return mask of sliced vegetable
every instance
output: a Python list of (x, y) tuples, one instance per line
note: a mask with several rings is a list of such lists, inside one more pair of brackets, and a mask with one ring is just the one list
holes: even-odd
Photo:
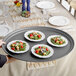
[(40, 47), (35, 48), (35, 53), (42, 56), (47, 56), (50, 52), (50, 51), (47, 47), (43, 46), (38, 46)]
[(37, 32), (33, 32), (28, 35), (28, 36), (30, 39), (37, 40), (41, 39), (42, 36), (40, 36), (42, 35)]
[(51, 42), (56, 45), (61, 45), (65, 43), (65, 39), (64, 41), (60, 36), (55, 37), (51, 38)]
[(12, 47), (11, 49), (14, 50), (16, 49)]
[(21, 41), (17, 41), (13, 43), (12, 43), (10, 47), (11, 47), (12, 50), (17, 51), (24, 51), (26, 48), (26, 43), (20, 42)]
[(35, 51), (37, 55), (39, 52), (38, 50)]

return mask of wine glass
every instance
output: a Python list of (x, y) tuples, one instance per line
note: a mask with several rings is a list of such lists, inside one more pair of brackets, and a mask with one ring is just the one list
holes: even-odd
[(42, 9), (43, 18), (42, 16), (43, 20), (44, 21), (48, 21), (49, 17), (48, 13), (48, 9)]

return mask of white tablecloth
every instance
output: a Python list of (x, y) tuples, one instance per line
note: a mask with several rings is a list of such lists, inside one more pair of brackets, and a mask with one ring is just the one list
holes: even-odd
[[(37, 69), (28, 71), (26, 67), (26, 62), (18, 60), (14, 62), (9, 64), (5, 64), (4, 67), (0, 69), (0, 76), (75, 76), (76, 75), (75, 70), (76, 72), (76, 59), (75, 61), (76, 57), (76, 45), (75, 47), (71, 53), (70, 53), (66, 56), (56, 60), (57, 63), (56, 66), (45, 68), (41, 69)], [(55, 15), (63, 15), (67, 17), (71, 20), (71, 22), (70, 26), (72, 26), (70, 30), (67, 28), (68, 29), (57, 27), (57, 28), (61, 29), (67, 32), (74, 38), (75, 42), (76, 42), (75, 38), (76, 40), (76, 29), (75, 31), (76, 27), (76, 20), (68, 13), (70, 12), (68, 12), (61, 6), (59, 6), (61, 5), (57, 3), (56, 0), (51, 0), (54, 2), (55, 2), (57, 8), (58, 6), (60, 13), (54, 12), (54, 14), (52, 13), (50, 14)], [(48, 23), (46, 23), (46, 26), (52, 27), (54, 26), (52, 26)], [(3, 49), (0, 49), (0, 53), (2, 54), (6, 54), (1, 50)], [(54, 28), (56, 28), (55, 26)], [(55, 14), (56, 13), (58, 14)]]

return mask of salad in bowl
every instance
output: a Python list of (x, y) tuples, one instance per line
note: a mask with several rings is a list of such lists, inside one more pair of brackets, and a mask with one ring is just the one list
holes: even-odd
[(38, 44), (34, 46), (33, 46), (31, 50), (32, 54), (40, 58), (47, 58), (51, 57), (54, 53), (54, 51), (50, 46), (43, 44)]
[(15, 53), (23, 53), (28, 51), (29, 49), (29, 44), (27, 42), (20, 40), (16, 40), (9, 42), (7, 45), (7, 49), (12, 52)]
[(42, 31), (30, 30), (32, 31), (27, 31), (24, 35), (24, 36), (27, 40), (36, 42), (41, 41), (45, 39), (45, 37), (44, 33), (40, 32)]
[(63, 47), (67, 45), (68, 44), (68, 40), (64, 37), (60, 35), (52, 35), (47, 38), (47, 42), (51, 45), (58, 47)]

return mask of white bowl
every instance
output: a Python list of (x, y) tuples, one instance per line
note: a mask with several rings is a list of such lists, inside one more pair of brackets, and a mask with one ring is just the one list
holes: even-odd
[[(47, 38), (47, 42), (51, 45), (57, 47), (63, 47), (67, 45), (68, 44), (68, 40), (64, 37), (60, 35), (52, 35)], [(59, 36), (64, 40), (65, 40), (65, 43), (61, 45), (56, 45), (51, 42), (51, 38), (56, 37)]]
[[(45, 37), (44, 33), (43, 33), (40, 31), (35, 30), (32, 30), (25, 32), (24, 36), (27, 40), (37, 42), (41, 41), (45, 39)], [(36, 40), (31, 39), (27, 36), (31, 33), (34, 32), (36, 32), (40, 33), (42, 37), (40, 38), (42, 39)]]
[[(43, 58), (47, 58), (51, 57), (54, 53), (54, 49), (53, 51), (52, 47), (49, 46), (44, 44), (38, 44), (34, 46), (33, 46), (31, 50), (32, 54), (36, 56), (36, 57)], [(50, 54), (46, 56), (41, 56), (35, 53), (35, 48), (40, 46), (45, 46), (46, 47), (50, 50)]]
[[(7, 48), (10, 52), (17, 53), (24, 53), (28, 51), (30, 47), (28, 43), (24, 41), (20, 40), (16, 40), (12, 41), (7, 44)], [(11, 49), (10, 45), (15, 42), (17, 41), (20, 41), (24, 43), (26, 43), (26, 49), (23, 51), (15, 51)]]

